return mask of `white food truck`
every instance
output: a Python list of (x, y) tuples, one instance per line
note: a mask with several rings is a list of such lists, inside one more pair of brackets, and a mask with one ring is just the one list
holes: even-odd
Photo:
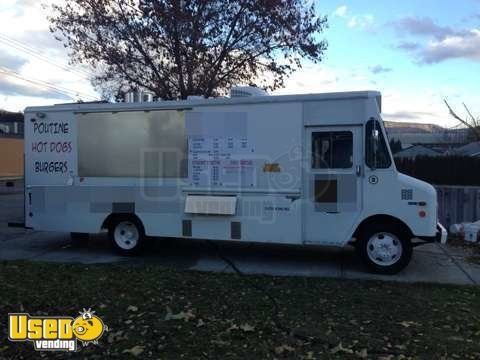
[(194, 99), (140, 103), (80, 103), (26, 108), (25, 113), (25, 226), (37, 230), (70, 232), (76, 236), (107, 230), (114, 247), (123, 254), (136, 254), (153, 237), (167, 237), (307, 245), (345, 246), (352, 243), (370, 270), (382, 273), (397, 273), (409, 263), (414, 245), (433, 241), (446, 241), (446, 231), (437, 221), (437, 195), (431, 185), (398, 172), (393, 161), (381, 116), (381, 94), (373, 91), (279, 96), (268, 96), (246, 88), (232, 89), (230, 98)]

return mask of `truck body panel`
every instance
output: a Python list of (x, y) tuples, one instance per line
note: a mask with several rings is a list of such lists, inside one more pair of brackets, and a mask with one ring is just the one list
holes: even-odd
[[(343, 246), (348, 243), (361, 223), (372, 216), (387, 215), (404, 222), (415, 236), (434, 236), (436, 229), (436, 193), (430, 185), (398, 173), (393, 162), (381, 118), (381, 98), (378, 92), (345, 93), (174, 101), (128, 104), (76, 104), (29, 108), (25, 109), (25, 198), (26, 226), (39, 230), (91, 233), (99, 232), (111, 214), (134, 214), (142, 223), (147, 236), (174, 237), (295, 244), (310, 244)], [(371, 120), (376, 131), (387, 143), (384, 148), (384, 169), (368, 165)], [(419, 208), (427, 214), (419, 217)]]

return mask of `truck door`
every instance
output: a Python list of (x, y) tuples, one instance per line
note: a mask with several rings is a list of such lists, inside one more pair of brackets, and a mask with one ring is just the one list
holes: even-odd
[(363, 159), (362, 126), (329, 126), (327, 127), (306, 127), (304, 175), (304, 217), (303, 235), (304, 243), (332, 245), (343, 245), (348, 241), (362, 208), (362, 187)]

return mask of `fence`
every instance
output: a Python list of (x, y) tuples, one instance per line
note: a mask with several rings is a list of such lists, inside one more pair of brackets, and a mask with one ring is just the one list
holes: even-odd
[(395, 158), (397, 169), (401, 172), (433, 184), (437, 190), (439, 208), (438, 212), (439, 219), (442, 224), (448, 227), (453, 223), (470, 222), (480, 220), (480, 158), (461, 156), (440, 156), (436, 157), (424, 156), (418, 156), (415, 158)]
[(480, 187), (462, 186), (439, 186), (435, 185), (438, 197), (438, 213), (439, 221), (448, 228), (451, 224), (465, 222), (472, 222), (480, 220)]
[(480, 157), (456, 156), (439, 156), (435, 157), (425, 156), (418, 156), (415, 158), (395, 158), (396, 167), (401, 172), (433, 184), (437, 184), (459, 186), (480, 186)]

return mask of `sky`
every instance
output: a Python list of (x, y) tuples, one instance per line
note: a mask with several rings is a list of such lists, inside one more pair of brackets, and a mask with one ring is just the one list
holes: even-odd
[[(449, 115), (443, 100), (447, 99), (460, 115), (464, 116), (463, 102), (480, 118), (480, 0), (413, 0), (393, 1), (353, 0), (349, 1), (327, 0), (315, 0), (317, 13), (328, 17), (330, 27), (320, 36), (328, 41), (329, 46), (322, 61), (316, 64), (305, 62), (303, 67), (287, 80), (285, 88), (275, 91), (275, 94), (287, 94), (363, 90), (380, 90), (383, 96), (383, 116), (385, 120), (431, 123), (449, 127), (458, 124)], [(39, 0), (1, 0), (0, 5), (0, 108), (13, 111), (22, 111), (26, 106), (45, 105), (82, 99), (87, 101), (100, 98), (88, 81), (88, 69), (69, 66), (67, 50), (48, 31), (47, 11)], [(64, 0), (50, 0), (42, 3), (60, 3)]]

